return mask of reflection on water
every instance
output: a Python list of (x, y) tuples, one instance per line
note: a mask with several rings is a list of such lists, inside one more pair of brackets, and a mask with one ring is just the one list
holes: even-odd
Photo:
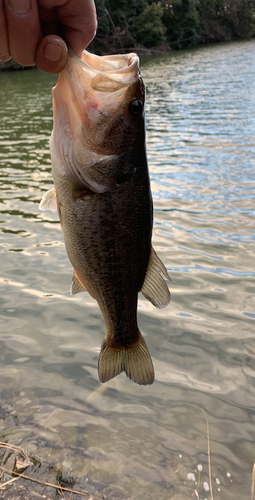
[(138, 319), (153, 359), (157, 380), (151, 387), (139, 387), (129, 381), (124, 374), (101, 387), (97, 374), (97, 359), (105, 328), (101, 314), (95, 301), (84, 293), (73, 298), (68, 295), (73, 271), (66, 255), (59, 223), (54, 213), (40, 213), (38, 206), (43, 193), (52, 185), (48, 141), (52, 126), (51, 89), (57, 77), (34, 71), (0, 74), (0, 153), (1, 171), (0, 220), (1, 282), (0, 313), (1, 332), (0, 339), (0, 439), (24, 447), (27, 451), (40, 457), (43, 463), (53, 465), (69, 477), (79, 475), (88, 463), (86, 474), (79, 482), (86, 487), (93, 483), (100, 494), (113, 495), (113, 487), (118, 498), (175, 500), (189, 499), (197, 487), (200, 499), (210, 498), (209, 486), (206, 421), (202, 409), (209, 421), (213, 493), (215, 500), (250, 499), (251, 475), (254, 459), (254, 353), (244, 345), (254, 347), (255, 203), (254, 135), (255, 107), (255, 41), (215, 45), (142, 60), (142, 72), (147, 88), (147, 145), (154, 201), (154, 247), (168, 268), (172, 281), (172, 303), (167, 309), (157, 310), (140, 296)]

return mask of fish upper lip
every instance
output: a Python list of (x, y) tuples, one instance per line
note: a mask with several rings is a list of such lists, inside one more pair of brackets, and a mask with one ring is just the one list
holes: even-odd
[(82, 52), (81, 59), (76, 55), (70, 46), (68, 46), (69, 59), (63, 71), (69, 73), (73, 65), (78, 65), (92, 82), (94, 78), (97, 82), (98, 76), (103, 81), (107, 79), (113, 82), (113, 86), (117, 84), (118, 86), (125, 87), (135, 82), (140, 77), (139, 64), (139, 58), (137, 54), (133, 53), (122, 55), (98, 56), (94, 54), (90, 53), (85, 50)]
[[(71, 58), (75, 60), (77, 64), (84, 68), (92, 69), (99, 73), (113, 73), (117, 72), (120, 73), (133, 72), (134, 68), (139, 67), (139, 56), (135, 53), (131, 53), (122, 55), (118, 55), (98, 56), (85, 50), (82, 53), (81, 59), (78, 57), (70, 46), (68, 44), (68, 53)], [(101, 69), (97, 69), (96, 64), (97, 63), (101, 65)], [(88, 64), (94, 61), (95, 65)], [(104, 59), (103, 64), (102, 63), (102, 59)], [(88, 63), (85, 59), (87, 59)]]

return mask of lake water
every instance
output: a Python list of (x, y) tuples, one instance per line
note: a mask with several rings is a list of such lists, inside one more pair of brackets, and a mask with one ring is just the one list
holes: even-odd
[[(251, 499), (252, 470), (255, 459), (255, 286), (255, 40), (221, 44), (142, 59), (141, 70), (147, 89), (147, 145), (154, 205), (153, 245), (170, 272), (172, 300), (170, 306), (159, 311), (140, 296), (138, 319), (154, 362), (157, 379), (152, 386), (142, 387), (133, 383), (123, 374), (102, 386), (98, 380), (97, 360), (105, 329), (104, 321), (96, 302), (86, 294), (69, 297), (72, 269), (66, 254), (59, 222), (54, 212), (40, 212), (38, 206), (43, 193), (52, 186), (49, 146), (48, 142), (52, 127), (51, 87), (56, 83), (56, 77), (36, 70), (0, 74), (0, 160), (1, 166), (0, 233), (0, 440), (20, 446), (40, 461), (31, 473), (35, 477), (54, 482), (56, 477), (72, 483), (79, 478), (79, 486), (109, 498), (140, 500), (188, 500), (192, 498), (210, 499), (209, 482), (207, 420), (209, 427), (212, 487), (214, 500), (246, 500)], [(54, 497), (55, 490), (38, 486), (38, 490)]]

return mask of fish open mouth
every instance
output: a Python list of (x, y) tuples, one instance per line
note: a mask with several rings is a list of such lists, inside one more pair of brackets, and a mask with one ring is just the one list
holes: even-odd
[(114, 161), (116, 157), (132, 150), (133, 145), (137, 135), (137, 128), (139, 124), (139, 118), (143, 119), (144, 109), (145, 91), (139, 70), (139, 57), (134, 53), (123, 55), (97, 56), (84, 50), (80, 59), (69, 47), (67, 63), (59, 76), (57, 84), (53, 89), (53, 105), (54, 127), (51, 141), (53, 153), (62, 157), (62, 167), (71, 172), (77, 180), (96, 192), (103, 192), (111, 188), (108, 180), (94, 183), (91, 178), (91, 168), (96, 164), (104, 170), (105, 162)]
[[(68, 50), (69, 55), (65, 68), (61, 73), (57, 84), (53, 89), (53, 95), (56, 106), (67, 103), (71, 99), (74, 105), (83, 117), (88, 115), (89, 111), (97, 109), (102, 113), (107, 114), (115, 112), (122, 104), (127, 89), (134, 84), (140, 79), (139, 64), (139, 59), (137, 54), (133, 53), (122, 55), (98, 56), (83, 50), (81, 58), (77, 57), (70, 47)], [(114, 98), (110, 96), (114, 92)]]
[(117, 90), (133, 83), (139, 78), (139, 59), (137, 54), (133, 53), (122, 55), (98, 56), (83, 50), (80, 60), (69, 47), (70, 64), (75, 63), (80, 67), (82, 71), (88, 75), (88, 79), (91, 78), (91, 86), (95, 91), (108, 92), (113, 92)]

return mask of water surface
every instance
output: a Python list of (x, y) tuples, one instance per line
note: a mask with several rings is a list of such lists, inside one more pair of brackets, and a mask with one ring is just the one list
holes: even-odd
[(37, 70), (0, 74), (0, 161), (1, 165), (0, 230), (0, 324), (0, 439), (22, 447), (67, 478), (77, 478), (88, 465), (79, 482), (80, 486), (96, 485), (97, 490), (107, 498), (188, 500), (197, 488), (200, 499), (210, 499), (206, 417), (209, 422), (212, 482), (214, 500), (250, 499), (252, 469), (255, 458), (254, 370), (255, 355), (246, 345), (254, 348), (255, 307), (254, 290), (255, 262), (255, 40), (202, 47), (142, 60), (142, 75), (147, 87), (147, 145), (154, 204), (153, 246), (167, 267), (171, 277), (172, 302), (168, 308), (159, 311), (140, 296), (138, 319), (154, 362), (156, 379), (153, 386), (141, 387), (131, 382), (124, 374), (102, 386), (98, 381), (97, 360), (105, 329), (104, 322), (96, 302), (86, 294), (69, 297), (72, 269), (66, 254), (58, 217), (52, 212), (40, 212), (38, 206), (43, 193), (52, 186), (49, 147), (48, 143), (52, 125), (51, 89), (57, 78)]

